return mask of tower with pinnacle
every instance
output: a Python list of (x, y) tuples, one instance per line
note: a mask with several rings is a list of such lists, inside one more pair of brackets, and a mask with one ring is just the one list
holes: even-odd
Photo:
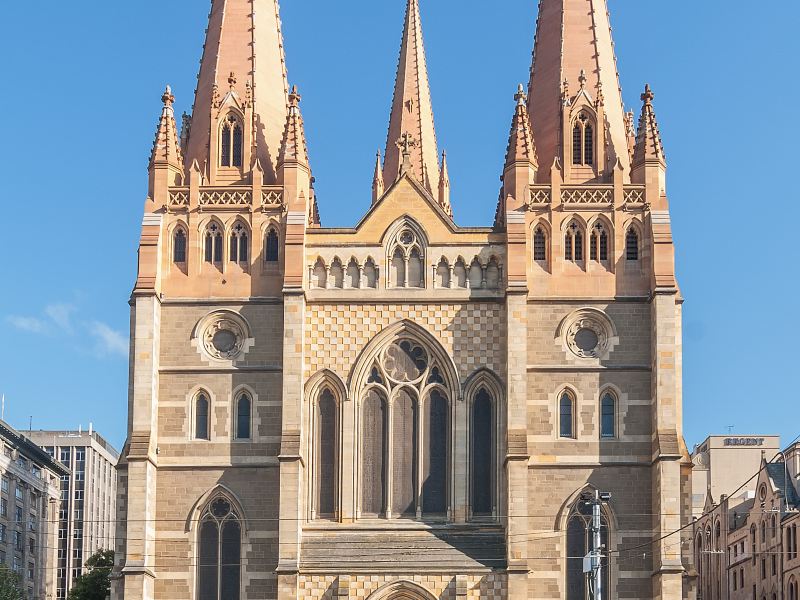
[(667, 600), (695, 597), (693, 570), (681, 549), (690, 509), (687, 480), (691, 464), (682, 436), (681, 297), (676, 280), (664, 150), (651, 87), (643, 88), (639, 122), (623, 105), (606, 0), (540, 0), (529, 86), (509, 87), (510, 126), (495, 220), (483, 227), (458, 226), (457, 166), (438, 148), (419, 0), (407, 0), (386, 141), (358, 193), (371, 200), (366, 214), (351, 228), (325, 228), (319, 214), (345, 200), (316, 201), (310, 156), (325, 161), (308, 147), (300, 91), (289, 83), (277, 0), (212, 0), (193, 108), (177, 125), (174, 106), (178, 90), (164, 90), (150, 162), (136, 281), (131, 299), (131, 352), (128, 437), (120, 463), (118, 545), (112, 590), (114, 600), (487, 599), (586, 600), (591, 594), (581, 558), (588, 552), (586, 495), (610, 491), (612, 499), (602, 507), (605, 598)]

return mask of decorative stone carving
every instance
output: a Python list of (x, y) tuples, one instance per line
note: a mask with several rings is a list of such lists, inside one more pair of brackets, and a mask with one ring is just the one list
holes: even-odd
[(198, 348), (206, 359), (216, 362), (220, 361), (233, 363), (242, 358), (253, 344), (248, 324), (241, 316), (232, 311), (218, 311), (207, 316), (199, 323), (195, 331), (195, 338)]
[(586, 308), (575, 311), (563, 320), (559, 329), (558, 336), (566, 348), (575, 356), (580, 359), (606, 359), (618, 341), (614, 326), (610, 319), (603, 311), (592, 308)]

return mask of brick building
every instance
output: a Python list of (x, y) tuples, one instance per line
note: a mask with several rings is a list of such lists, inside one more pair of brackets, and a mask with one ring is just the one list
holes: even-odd
[(385, 152), (376, 159), (369, 210), (353, 228), (325, 228), (318, 209), (334, 210), (344, 197), (318, 208), (298, 93), (288, 86), (276, 0), (213, 0), (193, 109), (177, 133), (171, 89), (166, 90), (151, 159), (132, 312), (129, 432), (121, 458), (116, 599), (133, 600), (267, 598), (387, 598), (586, 599), (587, 512), (581, 496), (597, 489), (613, 493), (603, 514), (608, 598), (676, 600), (691, 589), (676, 530), (689, 522), (691, 460), (682, 439), (681, 296), (676, 282), (664, 153), (649, 86), (644, 90), (638, 123), (623, 106), (605, 0), (541, 0), (530, 84), (509, 95), (510, 134), (495, 222), (479, 228), (456, 224), (447, 161), (437, 147), (418, 0), (408, 0)]

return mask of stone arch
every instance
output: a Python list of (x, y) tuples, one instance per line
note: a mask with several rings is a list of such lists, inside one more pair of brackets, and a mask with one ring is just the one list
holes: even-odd
[(426, 346), (431, 353), (433, 359), (442, 367), (445, 386), (455, 394), (461, 389), (456, 366), (451, 356), (435, 336), (417, 323), (409, 320), (403, 320), (385, 328), (372, 339), (364, 348), (357, 359), (348, 379), (348, 387), (351, 397), (356, 397), (359, 390), (363, 389), (375, 360), (380, 352), (394, 340), (400, 337), (408, 337), (417, 341)]
[(323, 369), (308, 379), (305, 385), (305, 391), (306, 399), (310, 400), (314, 398), (326, 387), (330, 388), (339, 403), (348, 400), (347, 387), (338, 374), (329, 369)]
[(400, 580), (384, 585), (368, 596), (368, 600), (437, 600), (435, 595), (421, 585), (409, 580)]
[(186, 516), (184, 524), (184, 533), (190, 533), (196, 531), (200, 516), (210, 502), (218, 497), (223, 497), (230, 502), (239, 515), (242, 528), (243, 537), (247, 535), (248, 527), (247, 528), (248, 519), (240, 499), (236, 493), (229, 487), (223, 483), (219, 483), (201, 495), (190, 508)]

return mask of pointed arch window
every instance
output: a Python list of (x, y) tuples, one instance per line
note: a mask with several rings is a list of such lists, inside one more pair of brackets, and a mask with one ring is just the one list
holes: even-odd
[(541, 225), (536, 228), (534, 235), (534, 245), (533, 243), (534, 261), (542, 263), (547, 261), (547, 236), (544, 229)]
[(230, 239), (230, 261), (246, 267), (249, 257), (249, 241), (248, 230), (241, 222), (237, 222), (232, 229)]
[(266, 235), (265, 244), (265, 260), (269, 263), (276, 263), (279, 259), (279, 237), (275, 227), (270, 227)]
[(203, 391), (196, 396), (194, 406), (194, 438), (198, 440), (210, 440), (209, 423), (209, 411), (210, 405), (208, 397)]
[(242, 167), (243, 157), (243, 129), (240, 119), (232, 113), (227, 116), (222, 125), (220, 150), (221, 156), (221, 166), (226, 167)]
[[(592, 508), (581, 498), (572, 509), (567, 526), (567, 543), (566, 547), (567, 559), (567, 600), (588, 600), (592, 598), (591, 590), (588, 575), (583, 573), (583, 557), (587, 555), (592, 547), (592, 534), (590, 529), (592, 518)], [(603, 597), (614, 597), (610, 593), (610, 577), (608, 560), (607, 556), (602, 559), (602, 577), (603, 588), (606, 592)], [(601, 512), (601, 528), (600, 535), (602, 544), (609, 549), (609, 530), (608, 519), (604, 512)]]
[(390, 283), (393, 287), (410, 288), (420, 288), (425, 287), (424, 250), (424, 243), (413, 229), (409, 227), (402, 229), (390, 246), (388, 255), (391, 273)]
[(634, 227), (630, 227), (626, 235), (626, 261), (638, 261), (640, 253), (639, 248), (639, 237), (638, 233)]
[(616, 425), (617, 403), (615, 396), (611, 392), (607, 392), (602, 396), (601, 403), (601, 438), (616, 438)]
[(573, 165), (580, 166), (593, 166), (595, 162), (594, 158), (595, 152), (595, 135), (594, 126), (592, 120), (586, 112), (583, 110), (575, 121), (573, 128), (572, 159)]
[(574, 420), (575, 404), (573, 396), (566, 390), (561, 395), (559, 401), (559, 434), (561, 438), (574, 438)]
[(384, 394), (376, 388), (372, 388), (367, 393), (363, 402), (362, 415), (362, 474), (361, 509), (363, 514), (367, 516), (380, 516), (386, 512), (386, 497), (388, 438), (387, 434), (388, 424), (387, 401)]
[(583, 230), (581, 226), (577, 221), (573, 220), (568, 226), (565, 235), (565, 260), (569, 262), (578, 262), (583, 261), (584, 257), (583, 239)]
[(177, 227), (173, 235), (173, 263), (182, 264), (186, 263), (187, 255), (187, 238), (186, 233), (183, 227)]
[(604, 263), (608, 261), (609, 257), (609, 238), (608, 233), (604, 224), (598, 221), (592, 229), (590, 240), (590, 258), (594, 261)]
[(222, 262), (223, 244), (222, 228), (215, 222), (211, 222), (206, 229), (204, 244), (204, 250), (205, 262), (219, 266)]
[(234, 600), (240, 598), (241, 561), (242, 530), (240, 517), (228, 499), (224, 497), (216, 497), (206, 508), (200, 520), (198, 543), (198, 583), (197, 596), (198, 600)]
[[(425, 446), (423, 472), (422, 509), (424, 515), (445, 515), (447, 510), (447, 490), (449, 411), (447, 399), (438, 389), (434, 389), (429, 394), (426, 401), (425, 422)], [(437, 370), (431, 376), (442, 382)]]
[(252, 402), (250, 396), (243, 392), (238, 398), (236, 405), (237, 406), (236, 419), (236, 439), (243, 440), (247, 440), (251, 438), (251, 432)]
[(494, 404), (492, 396), (485, 388), (481, 388), (476, 394), (472, 404), (470, 449), (471, 463), (471, 504), (473, 517), (492, 516), (494, 512), (494, 482), (495, 478), (494, 469), (494, 437), (495, 425)]
[(326, 518), (335, 518), (337, 509), (338, 471), (338, 412), (337, 401), (330, 389), (326, 388), (319, 395), (316, 405), (316, 488), (314, 509), (317, 517)]

